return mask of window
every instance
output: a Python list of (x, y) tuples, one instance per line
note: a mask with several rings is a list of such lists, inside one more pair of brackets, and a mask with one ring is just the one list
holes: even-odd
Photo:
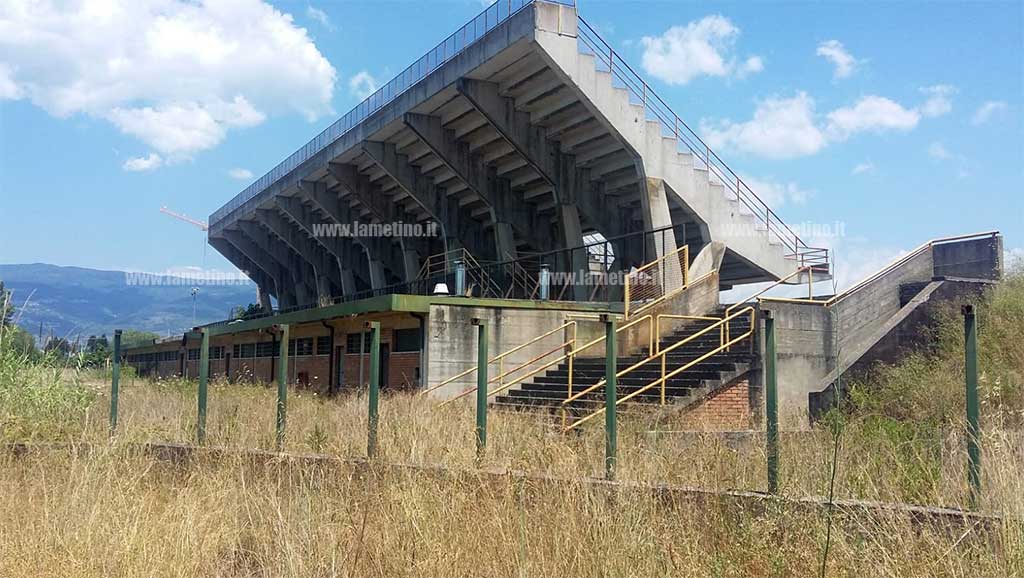
[(272, 341), (268, 342), (259, 342), (255, 344), (255, 357), (265, 358), (266, 357), (275, 357), (275, 347), (276, 343)]
[(289, 356), (309, 356), (313, 354), (313, 349), (314, 345), (312, 336), (307, 338), (300, 338), (289, 340)]
[(393, 333), (393, 352), (419, 352), (421, 345), (421, 332), (419, 328), (411, 329), (396, 329)]
[(363, 350), (364, 353), (369, 353), (370, 349), (370, 336), (367, 334), (362, 334), (357, 333), (355, 334), (348, 334), (347, 337), (346, 352), (349, 354), (358, 354), (360, 349), (359, 346), (361, 335), (364, 335)]
[(241, 345), (240, 352), (240, 357), (245, 358), (251, 358), (255, 357), (256, 347), (256, 343), (245, 343)]
[(316, 355), (330, 355), (331, 349), (331, 336), (321, 336), (316, 338)]
[(200, 359), (200, 352), (199, 348), (191, 348), (187, 350), (188, 361), (189, 360), (191, 361)]
[(213, 346), (210, 350), (210, 359), (223, 359), (225, 354), (225, 346)]
[(236, 343), (233, 346), (232, 354), (233, 352), (233, 357), (237, 358), (241, 356), (240, 351), (240, 344)]

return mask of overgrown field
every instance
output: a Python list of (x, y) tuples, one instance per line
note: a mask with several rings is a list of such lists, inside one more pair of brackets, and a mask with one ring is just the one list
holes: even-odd
[[(645, 492), (601, 488), (575, 482), (552, 484), (483, 478), (470, 474), (436, 477), (385, 468), (358, 474), (347, 466), (303, 466), (290, 462), (250, 463), (238, 457), (174, 465), (132, 450), (134, 441), (191, 442), (195, 437), (196, 384), (123, 377), (119, 433), (107, 441), (108, 375), (69, 369), (56, 358), (33, 360), (0, 344), (0, 441), (92, 442), (103, 449), (90, 453), (52, 451), (0, 456), (0, 576), (113, 576), (676, 575), (687, 576), (818, 575), (826, 533), (825, 513), (780, 506), (750, 510), (725, 505), (664, 502)], [(835, 428), (841, 428), (836, 497), (954, 507), (968, 506), (964, 448), (962, 323), (956, 311), (943, 315), (933, 346), (892, 367), (880, 367), (855, 385), (844, 406), (814, 430), (782, 434), (781, 493), (789, 497), (828, 495)], [(979, 309), (983, 443), (983, 511), (1005, 517), (992, 532), (915, 525), (904, 517), (843, 517), (833, 528), (829, 576), (1024, 576), (1024, 354), (1024, 279), (1017, 273), (991, 291)], [(572, 478), (601, 475), (605, 440), (599, 425), (565, 437), (552, 421), (525, 414), (491, 412), (488, 451), (481, 465), (475, 459), (471, 402), (440, 410), (412, 394), (385, 396), (381, 403), (380, 462), (444, 466), (453, 472), (472, 472), (478, 465)], [(730, 439), (715, 434), (676, 434), (677, 414), (623, 415), (620, 426), (618, 479), (713, 489), (763, 490), (766, 486), (763, 436)], [(289, 398), (287, 451), (361, 457), (366, 451), (366, 398), (358, 394), (330, 399), (295, 391)], [(210, 387), (208, 445), (271, 449), (274, 442), (274, 391), (267, 387), (217, 383)]]

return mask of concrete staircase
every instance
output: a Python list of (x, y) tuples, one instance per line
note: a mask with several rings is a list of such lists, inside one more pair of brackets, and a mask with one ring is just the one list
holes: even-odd
[[(666, 385), (666, 403), (688, 405), (748, 370), (754, 357), (748, 342), (744, 341), (727, 352), (718, 353), (670, 379)], [(495, 398), (494, 407), (513, 409), (545, 409), (555, 411), (568, 397), (568, 363), (565, 362), (515, 389)], [(719, 331), (712, 330), (667, 355), (666, 374), (719, 346)], [(653, 360), (618, 378), (618, 394), (620, 398), (638, 390), (661, 377), (661, 360)], [(602, 380), (605, 374), (605, 358), (575, 358), (573, 369), (573, 391), (578, 392)], [(694, 321), (683, 326), (660, 340), (659, 347), (664, 349), (708, 327), (714, 321)], [(574, 411), (588, 412), (604, 407), (603, 387), (571, 403)], [(627, 402), (626, 407), (642, 408), (660, 403), (660, 387), (655, 387)], [(622, 371), (647, 358), (649, 353), (646, 348), (617, 358), (618, 371)], [(735, 335), (749, 330), (749, 318), (737, 318), (731, 322), (731, 331)], [(724, 308), (719, 308), (718, 315), (724, 314)]]

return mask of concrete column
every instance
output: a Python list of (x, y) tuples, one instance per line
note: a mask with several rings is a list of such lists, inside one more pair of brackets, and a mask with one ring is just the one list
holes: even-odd
[[(558, 182), (559, 188), (556, 192), (557, 225), (559, 245), (564, 249), (578, 248), (584, 244), (582, 225), (576, 201), (576, 172), (572, 156), (559, 154), (559, 177)], [(559, 264), (559, 271), (573, 274), (572, 298), (577, 301), (587, 300), (587, 286), (582, 283), (589, 271), (588, 257), (585, 250), (577, 249), (565, 254), (561, 254), (559, 259), (565, 262)]]
[(374, 289), (379, 289), (386, 286), (386, 278), (382, 262), (377, 251), (372, 251), (367, 247), (366, 253), (368, 264), (371, 288)]
[(402, 253), (404, 275), (405, 282), (412, 282), (418, 277), (420, 269), (420, 257), (417, 251), (407, 246), (403, 240)]
[(272, 311), (272, 305), (270, 299), (270, 293), (266, 288), (258, 286), (257, 289), (257, 300), (260, 307), (264, 312), (268, 312)]
[[(668, 194), (665, 183), (662, 179), (648, 177), (644, 180), (645, 190), (641, 192), (641, 207), (645, 230), (650, 230), (672, 226), (671, 214), (668, 202)], [(674, 233), (670, 230), (662, 234), (657, 234), (648, 240), (648, 247), (654, 252), (649, 261), (663, 257), (674, 252), (677, 248)], [(665, 262), (665, 277), (666, 283), (664, 289), (666, 293), (680, 288), (682, 280), (682, 273), (679, 261), (675, 259), (671, 259)]]

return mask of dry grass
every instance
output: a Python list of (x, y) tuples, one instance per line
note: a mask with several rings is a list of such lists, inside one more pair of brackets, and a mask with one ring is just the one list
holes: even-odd
[[(870, 423), (853, 422), (844, 433), (837, 489), (838, 497), (958, 507), (967, 505), (965, 450), (956, 428), (893, 430)], [(755, 433), (734, 441), (716, 434), (658, 433), (666, 416), (629, 414), (622, 416), (619, 432), (619, 478), (713, 489), (762, 490), (767, 486), (763, 437)], [(489, 418), (489, 444), (484, 466), (563, 476), (602, 476), (604, 444), (602, 425), (587, 427), (578, 435), (562, 435), (555, 421), (539, 414), (492, 411)], [(435, 409), (434, 403), (416, 395), (400, 394), (382, 397), (379, 443), (383, 462), (475, 468), (472, 402)], [(353, 395), (328, 400), (313, 394), (290, 394), (285, 450), (353, 457), (366, 455), (367, 407), (365, 396)], [(122, 387), (119, 438), (130, 441), (193, 442), (195, 434), (196, 403), (193, 383), (129, 381)], [(270, 449), (274, 447), (275, 390), (267, 387), (222, 384), (212, 386), (209, 401), (208, 444), (214, 446)], [(1024, 471), (1024, 437), (1017, 431), (987, 430), (985, 442), (985, 494), (982, 509), (1024, 517), (1018, 472)], [(806, 432), (782, 433), (782, 493), (792, 496), (821, 496), (826, 493), (833, 440), (828, 430), (821, 428)], [(63, 439), (75, 441), (104, 441), (107, 433), (107, 395), (97, 386), (96, 400), (82, 420), (80, 434)]]
[[(380, 463), (440, 465), (463, 474), (442, 476), (388, 468), (357, 472), (349, 466), (273, 460), (256, 463), (238, 457), (173, 464), (138, 452), (133, 442), (191, 442), (195, 436), (196, 395), (194, 382), (123, 379), (120, 428), (112, 442), (107, 438), (108, 378), (36, 363), (0, 348), (0, 441), (97, 442), (98, 453), (34, 452), (18, 457), (0, 452), (0, 576), (663, 576), (817, 576), (826, 533), (824, 514), (778, 503), (755, 510), (721, 502), (670, 502), (645, 492), (576, 483), (475, 476), (472, 402), (443, 409), (410, 394), (384, 396), (381, 406)], [(1024, 324), (1024, 282), (1019, 274), (997, 288), (982, 311), (983, 493), (980, 509), (1005, 517), (992, 534), (921, 525), (899, 516), (839, 516), (833, 535), (828, 576), (1024, 576), (1024, 382), (1024, 350), (1018, 337)], [(936, 349), (883, 369), (855, 391), (852, 408), (831, 423), (844, 423), (836, 497), (954, 507), (967, 505), (961, 369), (955, 318), (941, 326)], [(763, 439), (756, 433), (738, 441), (711, 434), (670, 434), (672, 414), (623, 414), (619, 432), (619, 479), (719, 489), (761, 490), (766, 487)], [(488, 451), (482, 465), (578, 479), (601, 474), (605, 440), (599, 424), (567, 437), (549, 420), (530, 414), (491, 412)], [(366, 455), (366, 398), (356, 394), (333, 399), (292, 392), (286, 450), (353, 457)], [(267, 387), (214, 383), (209, 396), (208, 443), (217, 447), (273, 448), (275, 391)], [(827, 427), (782, 434), (782, 494), (791, 498), (827, 494), (833, 439)]]
[[(191, 441), (194, 435), (195, 393), (191, 383), (124, 380), (120, 431), (109, 449), (88, 457), (46, 452), (0, 460), (0, 575), (79, 576), (604, 576), (801, 576), (816, 575), (825, 535), (824, 515), (776, 507), (760, 513), (721, 505), (667, 504), (643, 493), (595, 488), (582, 484), (556, 486), (463, 477), (443, 478), (387, 470), (360, 477), (345, 466), (302, 466), (286, 463), (254, 464), (233, 458), (174, 466), (131, 451), (129, 441)], [(906, 518), (854, 518), (842, 520), (833, 536), (829, 576), (1010, 576), (1024, 573), (1024, 529), (1012, 521), (988, 537), (911, 524)], [(837, 496), (953, 506), (966, 501), (962, 452), (953, 439), (899, 440), (852, 425), (846, 435)], [(664, 482), (715, 489), (764, 489), (764, 458), (761, 441), (728, 442), (718, 435), (653, 435), (654, 417), (624, 416), (620, 436), (620, 479)], [(381, 461), (472, 469), (475, 465), (470, 404), (439, 411), (413, 395), (384, 396), (381, 407)], [(563, 437), (551, 423), (529, 414), (492, 412), (486, 465), (567, 476), (600, 475), (604, 448), (601, 428), (589, 428), (580, 436)], [(332, 399), (295, 393), (290, 397), (287, 450), (353, 457), (366, 455), (366, 398), (358, 395)], [(210, 395), (209, 442), (213, 446), (273, 448), (274, 392), (268, 387), (216, 384)], [(1019, 436), (989, 432), (986, 448), (985, 510), (1021, 516), (1024, 452)], [(783, 436), (783, 493), (792, 497), (826, 493), (830, 435), (824, 430)], [(74, 428), (60, 430), (63, 441), (106, 441), (106, 384), (95, 383), (93, 400)]]
[[(389, 470), (357, 474), (344, 466), (322, 467), (279, 462), (257, 464), (235, 459), (178, 464), (164, 463), (115, 445), (92, 455), (41, 453), (0, 460), (0, 575), (7, 576), (806, 576), (817, 573), (824, 533), (823, 516), (778, 508), (746, 512), (714, 504), (667, 503), (642, 493), (572, 484), (483, 480), (468, 476), (446, 478)], [(996, 544), (1020, 543), (1020, 527), (1007, 526), (1000, 535), (961, 534), (892, 518), (843, 519), (834, 535), (829, 576), (1012, 576), (1023, 569), (1020, 553)]]

